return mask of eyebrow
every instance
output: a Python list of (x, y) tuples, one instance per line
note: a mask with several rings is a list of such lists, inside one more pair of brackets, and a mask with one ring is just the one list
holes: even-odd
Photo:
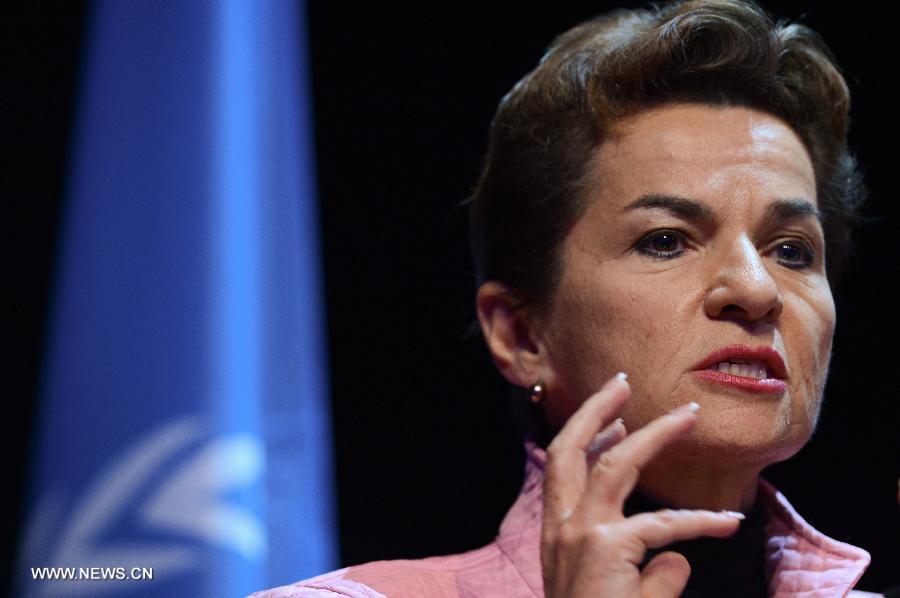
[(797, 199), (788, 199), (778, 200), (769, 205), (766, 212), (766, 219), (785, 220), (801, 217), (814, 216), (821, 224), (823, 219), (821, 212), (808, 200), (796, 198)]
[(661, 209), (688, 220), (713, 220), (713, 212), (708, 206), (697, 201), (681, 197), (661, 194), (648, 194), (640, 197), (626, 206), (623, 211), (630, 211), (638, 209)]
[[(677, 196), (662, 194), (648, 194), (640, 197), (629, 204), (624, 208), (624, 212), (640, 209), (662, 209), (678, 217), (691, 221), (712, 220), (714, 216), (712, 209), (707, 205), (692, 199)], [(822, 213), (808, 200), (797, 198), (777, 200), (771, 203), (766, 210), (765, 218), (771, 220), (787, 220), (795, 218), (812, 216), (822, 223)]]

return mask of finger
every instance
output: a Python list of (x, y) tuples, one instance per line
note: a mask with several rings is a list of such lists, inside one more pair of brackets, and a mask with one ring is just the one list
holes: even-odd
[(617, 376), (606, 383), (602, 389), (585, 401), (571, 417), (548, 446), (544, 483), (544, 500), (545, 528), (554, 526), (565, 509), (572, 508), (579, 503), (585, 488), (587, 474), (586, 451), (595, 435), (604, 425), (623, 405), (630, 393), (630, 389), (624, 378)]
[(670, 444), (689, 431), (696, 421), (696, 403), (690, 403), (654, 420), (642, 428), (631, 433), (619, 443), (600, 455), (591, 472), (584, 494), (585, 508), (584, 516), (590, 521), (606, 517), (612, 512), (620, 513), (623, 503), (636, 485), (641, 469), (658, 454), (661, 449)]
[(568, 448), (576, 447), (583, 451), (587, 448), (594, 435), (606, 425), (621, 408), (630, 393), (630, 387), (626, 381), (627, 377), (624, 373), (620, 373), (607, 381), (601, 389), (585, 401), (568, 420), (550, 444), (551, 447), (555, 446)]
[[(587, 456), (587, 467), (592, 466), (598, 456), (603, 452), (616, 444), (626, 437), (627, 431), (624, 425), (622, 418), (617, 418), (600, 432), (596, 434), (586, 450)], [(560, 514), (558, 519), (560, 523), (564, 522), (570, 518), (574, 512), (575, 503), (571, 503), (569, 506), (564, 508)], [(573, 474), (573, 478), (578, 478), (577, 474)]]
[[(702, 536), (717, 537), (728, 537), (739, 528), (740, 522), (744, 517), (742, 514), (725, 511), (719, 512), (704, 510), (666, 510), (644, 513), (631, 516), (616, 524), (617, 532), (637, 538), (648, 548), (657, 548), (679, 541), (697, 538)], [(628, 554), (628, 559), (637, 565), (645, 554)]]
[(644, 568), (641, 575), (642, 595), (663, 598), (674, 598), (680, 596), (686, 586), (691, 570), (687, 559), (679, 553), (671, 551), (666, 551), (655, 556)]
[(601, 432), (597, 433), (586, 449), (586, 452), (589, 464), (592, 464), (600, 454), (616, 445), (627, 436), (627, 431), (624, 425), (622, 418), (618, 418), (604, 428)]

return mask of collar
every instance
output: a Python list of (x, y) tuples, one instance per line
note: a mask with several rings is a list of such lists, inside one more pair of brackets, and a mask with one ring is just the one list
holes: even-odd
[[(762, 500), (769, 519), (766, 529), (766, 572), (770, 597), (792, 596), (799, 592), (821, 592), (825, 595), (845, 595), (860, 578), (871, 560), (869, 553), (863, 549), (832, 539), (815, 529), (800, 516), (783, 495), (765, 480), (759, 480), (758, 500)], [(540, 563), (540, 536), (542, 516), (542, 490), (546, 451), (529, 440), (525, 443), (526, 455), (525, 479), (519, 496), (503, 520), (497, 540), (498, 547), (512, 563), (535, 596), (543, 596), (543, 581)]]

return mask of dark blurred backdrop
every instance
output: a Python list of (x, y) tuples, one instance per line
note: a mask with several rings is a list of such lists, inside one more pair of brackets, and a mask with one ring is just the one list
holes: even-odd
[[(420, 4), (414, 8), (376, 3), (310, 2), (309, 13), (322, 225), (323, 229), (335, 444), (343, 563), (457, 552), (490, 542), (521, 481), (523, 454), (506, 414), (505, 387), (478, 338), (463, 340), (473, 315), (474, 288), (466, 239), (466, 216), (456, 208), (475, 180), (485, 147), (487, 126), (499, 99), (539, 59), (553, 35), (620, 2), (574, 2), (529, 9), (523, 3), (496, 5)], [(896, 74), (896, 9), (889, 3), (827, 4), (811, 1), (765, 3), (776, 16), (804, 20), (823, 35), (846, 72), (854, 97), (851, 141), (864, 166), (871, 196), (855, 262), (837, 295), (839, 322), (821, 426), (810, 444), (792, 461), (772, 467), (766, 474), (812, 524), (831, 536), (868, 548), (874, 560), (858, 589), (879, 590), (900, 583), (900, 552), (898, 394), (891, 370), (895, 366), (893, 280), (897, 273), (896, 218), (894, 183), (898, 121), (891, 83)], [(16, 10), (8, 24), (4, 94), (8, 156), (2, 181), (8, 246), (3, 259), (10, 351), (5, 361), (12, 383), (5, 392), (3, 430), (6, 473), (2, 530), (4, 579), (14, 558), (22, 516), (35, 392), (39, 378), (46, 309), (54, 270), (58, 219), (64, 188), (71, 121), (78, 96), (78, 71), (89, 4), (34, 2)]]

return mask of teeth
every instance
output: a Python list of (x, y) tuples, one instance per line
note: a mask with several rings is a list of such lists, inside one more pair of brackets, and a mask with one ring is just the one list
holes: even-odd
[(764, 366), (758, 363), (744, 363), (722, 362), (713, 368), (720, 372), (727, 373), (731, 375), (759, 379), (764, 379), (768, 378), (768, 374)]

